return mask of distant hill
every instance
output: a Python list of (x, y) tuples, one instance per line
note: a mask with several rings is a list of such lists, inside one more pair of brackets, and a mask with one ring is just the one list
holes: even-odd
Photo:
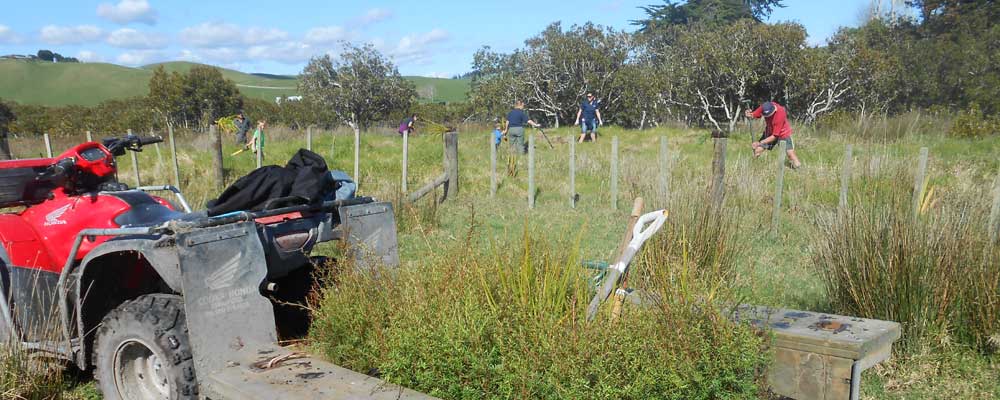
[[(0, 98), (26, 104), (33, 104), (54, 106), (77, 105), (91, 106), (106, 100), (141, 96), (148, 93), (148, 82), (154, 69), (161, 65), (169, 72), (175, 71), (184, 72), (199, 64), (187, 62), (170, 62), (134, 68), (104, 63), (54, 63), (17, 60), (0, 60)], [(272, 101), (277, 97), (297, 94), (297, 76), (256, 73), (250, 74), (219, 67), (224, 77), (234, 81), (244, 96)], [(466, 100), (471, 81), (465, 79), (460, 80), (422, 77), (405, 77), (415, 83), (422, 101), (445, 102), (458, 102)]]

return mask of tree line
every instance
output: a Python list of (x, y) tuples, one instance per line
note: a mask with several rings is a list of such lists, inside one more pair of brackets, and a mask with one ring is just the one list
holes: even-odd
[(679, 5), (672, 2), (644, 7), (647, 18), (633, 22), (640, 28), (633, 33), (587, 24), (566, 28), (555, 22), (511, 53), (500, 53), (486, 47), (474, 54), (472, 102), (480, 109), (497, 116), (515, 99), (525, 99), (528, 108), (555, 125), (574, 122), (576, 107), (585, 92), (595, 91), (610, 122), (629, 127), (643, 127), (668, 121), (682, 121), (689, 124), (732, 130), (745, 110), (769, 100), (784, 104), (795, 117), (810, 123), (825, 114), (840, 111), (860, 114), (893, 113), (918, 108), (941, 107), (953, 110), (980, 109), (989, 116), (1000, 112), (1000, 39), (1000, 3), (992, 1), (928, 0), (908, 2), (919, 18), (875, 15), (858, 28), (841, 28), (824, 46), (810, 46), (803, 26), (796, 23), (762, 23), (783, 2), (774, 0), (691, 0)]
[(822, 46), (810, 46), (804, 27), (795, 23), (764, 23), (773, 10), (783, 6), (781, 0), (690, 0), (682, 4), (671, 2), (647, 6), (633, 33), (588, 23), (566, 27), (557, 22), (525, 41), (522, 48), (500, 53), (486, 46), (475, 53), (471, 71), (464, 75), (473, 80), (468, 104), (417, 104), (415, 86), (401, 77), (393, 62), (369, 45), (346, 45), (339, 57), (314, 57), (300, 74), (299, 85), (302, 100), (276, 103), (244, 97), (216, 68), (198, 65), (184, 74), (157, 69), (150, 81), (147, 97), (108, 101), (94, 107), (50, 107), (10, 104), (10, 131), (33, 133), (119, 132), (128, 128), (178, 126), (201, 132), (216, 119), (245, 110), (251, 117), (294, 128), (348, 126), (362, 131), (416, 112), (441, 123), (492, 122), (503, 116), (516, 99), (524, 100), (533, 117), (550, 125), (571, 124), (584, 93), (593, 92), (599, 97), (605, 121), (627, 127), (642, 128), (673, 121), (731, 131), (741, 119), (744, 111), (770, 99), (785, 105), (793, 117), (807, 123), (831, 114), (888, 114), (931, 108), (997, 121), (1000, 110), (1000, 23), (1000, 4), (994, 1), (920, 0), (907, 2), (915, 17), (875, 14), (859, 27), (842, 28)]

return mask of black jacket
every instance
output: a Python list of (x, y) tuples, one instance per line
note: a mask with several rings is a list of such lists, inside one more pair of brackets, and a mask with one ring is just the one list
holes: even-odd
[(302, 198), (303, 202), (310, 203), (322, 200), (328, 182), (325, 178), (328, 168), (323, 158), (315, 153), (301, 148), (284, 167), (274, 166), (261, 167), (242, 177), (225, 190), (218, 198), (208, 203), (208, 215), (213, 216), (235, 211), (260, 210), (268, 200), (284, 197), (295, 196)]

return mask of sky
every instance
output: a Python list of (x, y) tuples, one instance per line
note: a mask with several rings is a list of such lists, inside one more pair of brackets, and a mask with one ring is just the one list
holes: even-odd
[[(135, 67), (157, 62), (182, 60), (210, 64), (247, 72), (298, 74), (312, 56), (340, 53), (342, 41), (370, 43), (394, 61), (403, 75), (449, 77), (470, 71), (473, 53), (483, 46), (506, 52), (523, 46), (524, 40), (536, 35), (552, 22), (560, 21), (564, 28), (587, 21), (621, 30), (636, 30), (630, 22), (646, 15), (639, 7), (663, 0), (577, 0), (572, 2), (508, 0), (500, 1), (329, 1), (133, 0), (31, 0), (6, 0), (0, 19), (0, 54), (34, 54), (42, 48), (89, 62), (105, 62)], [(785, 7), (775, 11), (768, 22), (795, 21), (806, 26), (810, 44), (820, 45), (841, 26), (856, 26), (869, 0), (820, 1), (816, 0), (784, 0)]]

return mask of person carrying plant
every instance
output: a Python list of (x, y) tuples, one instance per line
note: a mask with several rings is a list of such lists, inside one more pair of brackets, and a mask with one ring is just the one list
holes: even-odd
[(412, 115), (403, 119), (400, 123), (398, 130), (399, 135), (409, 134), (412, 135), (415, 130), (415, 123), (417, 122), (418, 118), (417, 114), (412, 114)]
[(579, 140), (580, 143), (584, 142), (589, 133), (590, 141), (596, 141), (598, 126), (602, 124), (602, 118), (599, 109), (599, 102), (591, 92), (586, 93), (586, 100), (581, 103), (576, 118), (574, 125), (581, 125), (581, 134)]
[(529, 125), (533, 127), (540, 127), (540, 125), (531, 119), (524, 110), (525, 105), (523, 101), (517, 100), (513, 109), (507, 114), (504, 132), (510, 143), (510, 147), (514, 154), (522, 154), (527, 153), (527, 145), (524, 139), (524, 126)]
[(247, 134), (249, 127), (251, 123), (246, 117), (243, 111), (240, 111), (239, 113), (233, 121), (233, 123), (237, 130), (235, 140), (237, 144), (243, 144), (247, 142)]
[(801, 163), (796, 154), (791, 136), (792, 136), (792, 129), (788, 121), (786, 109), (776, 102), (769, 101), (764, 103), (753, 111), (747, 110), (745, 114), (747, 118), (764, 118), (765, 122), (765, 129), (760, 139), (751, 143), (755, 158), (760, 156), (766, 150), (772, 150), (778, 143), (782, 141), (786, 143), (786, 152), (792, 168), (795, 169), (801, 167)]

